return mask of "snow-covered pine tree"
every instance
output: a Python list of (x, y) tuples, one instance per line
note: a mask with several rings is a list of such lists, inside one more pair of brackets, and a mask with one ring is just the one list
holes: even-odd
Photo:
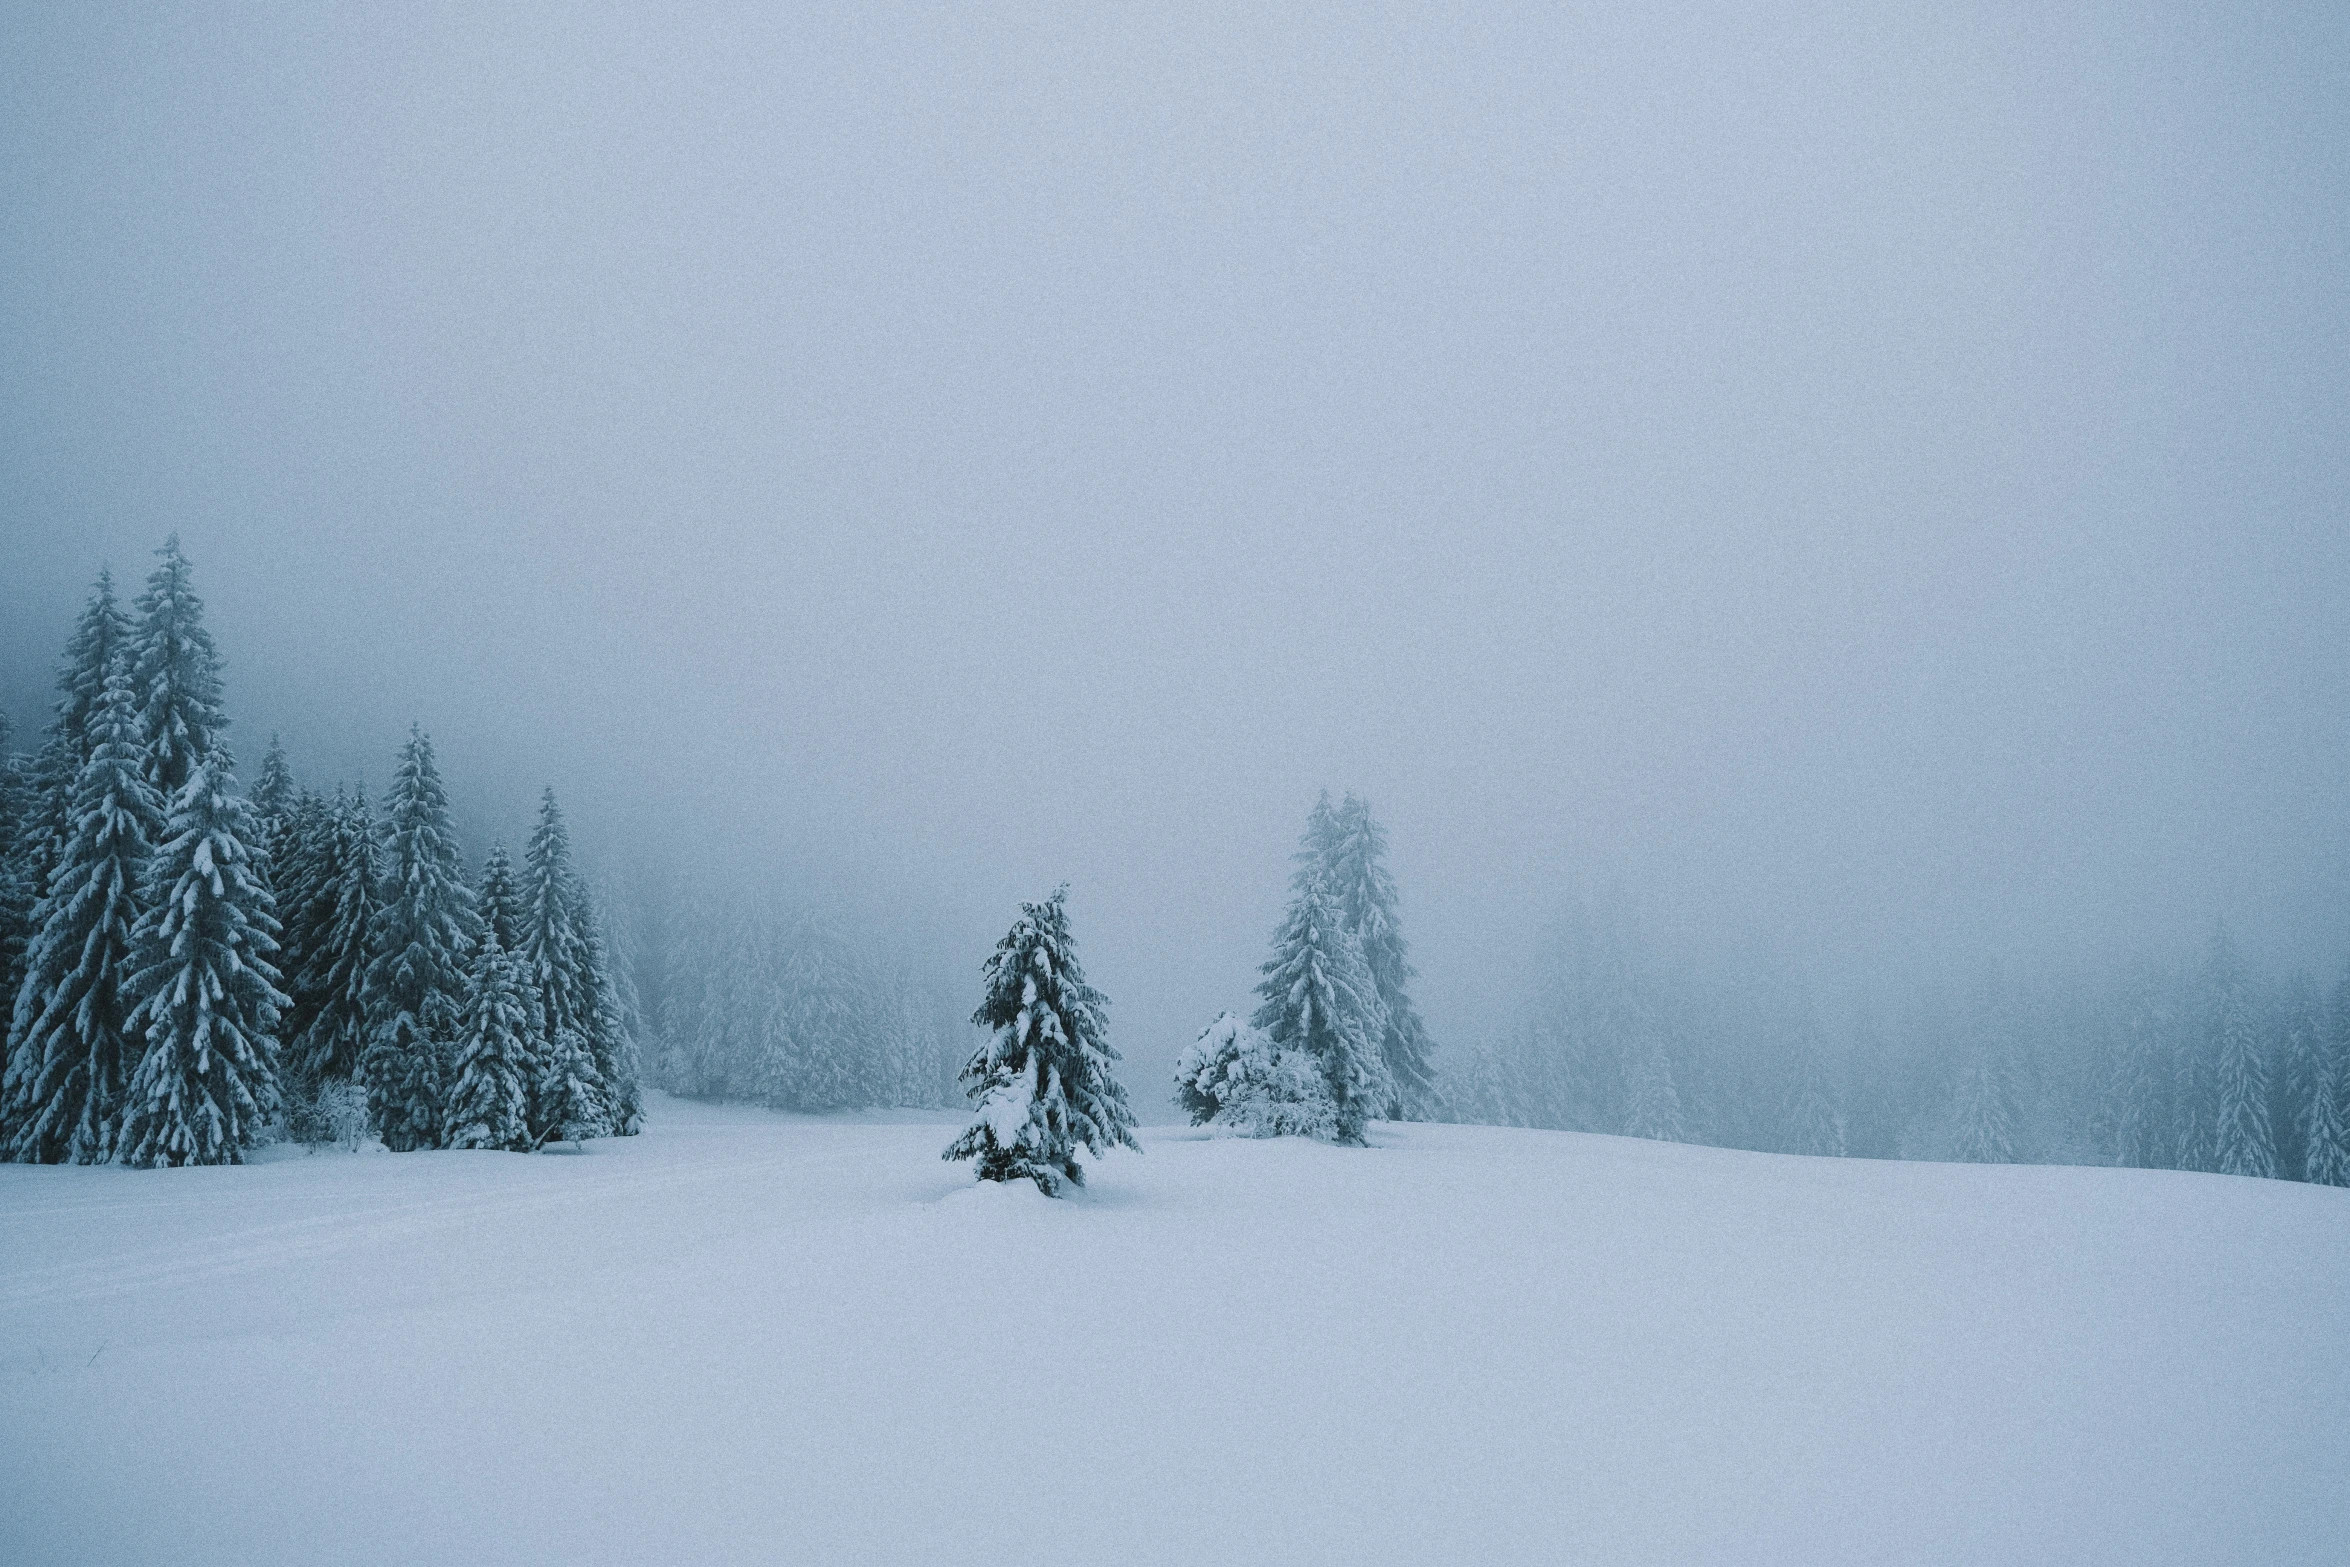
[(1318, 803), (1303, 856), (1320, 872), (1346, 926), (1359, 943), (1385, 1018), (1380, 1047), (1393, 1091), (1385, 1113), (1390, 1119), (1418, 1118), (1433, 1108), (1432, 1047), (1408, 989), (1415, 971), (1408, 959), (1408, 947), (1399, 930), (1397, 887), (1384, 863), (1386, 836), (1363, 799), (1349, 792), (1334, 810), (1328, 808), (1326, 793)]
[(637, 964), (629, 925), (617, 917), (616, 899), (586, 897), (581, 917), (588, 941), (589, 972), (595, 977), (595, 1005), (609, 1011), (608, 1029), (618, 1045), (611, 1052), (607, 1083), (612, 1110), (614, 1135), (635, 1135), (643, 1124), (642, 1047), (644, 1016), (636, 980)]
[(164, 824), (160, 804), (142, 776), (137, 713), (126, 669), (119, 664), (89, 725), (91, 753), (76, 782), (70, 813), (72, 830), (57, 858), (28, 954), (29, 993), (41, 1001), (24, 1037), (23, 1114), (14, 1117), (6, 1156), (24, 1162), (101, 1163), (113, 1158), (128, 1079), (141, 1054), (141, 1043), (126, 1024), (125, 984), (148, 863)]
[(1624, 1135), (1655, 1140), (1681, 1142), (1688, 1138), (1669, 1056), (1661, 1037), (1652, 1037), (1634, 1056), (1628, 1067)]
[(1042, 903), (1027, 903), (984, 967), (984, 997), (972, 1020), (991, 1035), (966, 1065), (961, 1078), (979, 1113), (973, 1124), (943, 1152), (946, 1160), (975, 1159), (978, 1178), (996, 1181), (1031, 1180), (1049, 1197), (1084, 1181), (1078, 1146), (1099, 1157), (1115, 1144), (1139, 1150), (1131, 1110), (1112, 1066), (1119, 1054), (1106, 1042), (1106, 999), (1085, 981), (1068, 926), (1065, 884)]
[(550, 1036), (559, 1028), (579, 1029), (584, 1007), (582, 976), (582, 934), (578, 926), (567, 826), (551, 787), (543, 792), (539, 820), (526, 847), (522, 889), (521, 951), (539, 993), (544, 1014), (543, 1027)]
[(526, 847), (521, 885), (521, 955), (538, 1000), (541, 1076), (533, 1088), (532, 1125), (542, 1139), (596, 1137), (610, 1130), (602, 1119), (614, 1113), (612, 1085), (604, 1076), (604, 1056), (618, 1054), (621, 1046), (606, 1033), (613, 1020), (599, 1015), (598, 985), (590, 972), (589, 933), (585, 926), (584, 896), (571, 862), (567, 827), (551, 787), (543, 792), (539, 820)]
[[(555, 1038), (566, 1031), (588, 1046), (588, 985), (582, 972), (584, 946), (578, 926), (578, 903), (571, 887), (571, 834), (552, 787), (538, 798), (538, 822), (522, 852), (522, 929), (517, 947), (533, 990), (538, 992), (538, 1034), (549, 1046), (540, 1052), (543, 1065), (556, 1061)], [(555, 1123), (555, 1111), (540, 1112), (533, 1103), (531, 1126), (547, 1133)]]
[(584, 884), (574, 881), (578, 904), (574, 914), (581, 937), (581, 974), (584, 991), (583, 1037), (602, 1092), (606, 1135), (633, 1136), (642, 1130), (642, 1102), (637, 1048), (625, 1025), (615, 983), (605, 953), (601, 923)]
[(2223, 925), (2216, 929), (2207, 961), (2207, 977), (2214, 1119), (2210, 1145), (2215, 1169), (2220, 1173), (2272, 1178), (2278, 1174), (2268, 1090), (2268, 1069), (2253, 1008), (2249, 979)]
[(5, 1097), (11, 1015), (20, 989), (32, 930), (32, 911), (38, 892), (29, 882), (30, 868), (22, 863), (25, 836), (35, 830), (38, 798), (30, 773), (30, 759), (19, 756), (13, 749), (13, 728), (5, 714), (0, 712), (0, 1151), (6, 1148), (10, 1134)]
[(2324, 1063), (2325, 1007), (2306, 973), (2291, 977), (2275, 1008), (2267, 1057), (2270, 1063), (2268, 1124), (2272, 1126), (2279, 1179), (2303, 1180), (2309, 1162), (2308, 1131)]
[(531, 1093), (532, 1146), (540, 1146), (551, 1141), (578, 1141), (607, 1134), (611, 1111), (586, 1038), (568, 1025), (535, 1048), (540, 1049), (541, 1075)]
[(1960, 1066), (1952, 1120), (1952, 1157), (1963, 1162), (2006, 1163), (2015, 1159), (2013, 1126), (2005, 1080), (1995, 1048), (1982, 1041)]
[(2126, 1167), (2167, 1169), (2175, 1164), (2176, 1144), (2171, 1086), (2171, 1012), (2162, 977), (2152, 964), (2135, 964), (2125, 982), (2109, 1091), (2112, 1104), (2110, 1119), (2117, 1162)]
[(2016, 1162), (2019, 1156), (2015, 1086), (2012, 1066), (2018, 1029), (2011, 996), (1995, 971), (1981, 983), (1971, 1007), (1951, 1110), (1951, 1157), (1964, 1162), (2001, 1163)]
[(90, 728), (119, 662), (131, 655), (134, 626), (117, 601), (110, 572), (102, 568), (68, 641), (58, 673), (58, 696), (49, 735), (64, 742), (62, 760), (66, 767), (52, 808), (57, 842), (68, 832), (65, 801), (90, 753)]
[(17, 823), (21, 814), (19, 791), (22, 781), (17, 769), (17, 755), (14, 744), (15, 733), (13, 721), (4, 710), (0, 710), (0, 859), (4, 859), (14, 843)]
[[(13, 767), (20, 798), (8, 861), (0, 867), (0, 917), (8, 921), (0, 930), (0, 1077), (13, 1061), (12, 1049), (38, 1010), (41, 999), (28, 993), (24, 984), (30, 941), (39, 924), (39, 904), (65, 833), (71, 786), (80, 765), (71, 759), (79, 748), (54, 727), (37, 754)], [(5, 1090), (0, 1088), (0, 1143), (5, 1143), (9, 1112)]]
[(437, 1147), (443, 1137), (450, 1054), (461, 1021), (468, 982), (465, 960), (478, 936), (479, 925), (429, 738), (413, 726), (384, 806), (380, 895), (370, 944), (372, 951), (364, 987), (370, 1029), (359, 1069), (379, 1135), (394, 1152)]
[(524, 949), (527, 926), (522, 884), (508, 850), (498, 842), (487, 857), (476, 890), (477, 911), (486, 935), (493, 935), (510, 962), (525, 1020), (518, 1070), (524, 1094), (526, 1128), (537, 1130), (540, 1125), (532, 1110), (539, 1084), (548, 1077), (555, 1064), (554, 1042), (547, 1036), (542, 1003)]
[(1796, 1049), (1785, 1134), (1780, 1142), (1785, 1152), (1807, 1155), (1841, 1157), (1846, 1154), (1846, 1130), (1822, 1044), (1815, 1034), (1807, 1034)]
[(1385, 1111), (1393, 1095), (1381, 1045), (1386, 1024), (1375, 986), (1358, 944), (1317, 875), (1303, 880), (1279, 929), (1256, 991), (1262, 1000), (1250, 1024), (1266, 1033), (1276, 1047), (1302, 1050), (1320, 1066), (1336, 1109), (1336, 1141), (1361, 1144), (1367, 1122)]
[(254, 847), (261, 863), (271, 868), (273, 892), (283, 904), (284, 888), (276, 883), (278, 861), (299, 796), (280, 739), (273, 732), (248, 799), (254, 818), (257, 841)]
[(1317, 1062), (1301, 1050), (1277, 1048), (1263, 1032), (1225, 1011), (1215, 1018), (1177, 1060), (1176, 1099), (1198, 1125), (1213, 1125), (1220, 1132), (1249, 1137), (1300, 1135), (1330, 1142), (1338, 1136), (1337, 1108)]
[(24, 1046), (46, 1000), (26, 982), (31, 940), (46, 918), (42, 907), (55, 863), (72, 831), (71, 807), (75, 786), (91, 752), (90, 726), (111, 675), (125, 655), (132, 628), (115, 599), (110, 573), (102, 569), (66, 646), (57, 674), (57, 699), (44, 745), (28, 766), (18, 769), (22, 792), (9, 864), (0, 868), (0, 896), (14, 912), (0, 944), (0, 1147), (8, 1146), (14, 1129), (31, 1113), (32, 1077), (40, 1063)]
[(521, 952), (523, 924), (521, 892), (508, 851), (502, 842), (494, 844), (485, 862), (476, 889), (478, 911), (483, 926), (496, 940), (501, 951), (511, 955)]
[(134, 689), (141, 705), (141, 723), (148, 781), (172, 810), (182, 787), (210, 754), (225, 727), (218, 652), (202, 620), (202, 603), (192, 589), (191, 569), (174, 534), (157, 553), (161, 560), (134, 606), (138, 616), (129, 647)]
[(1215, 1118), (1228, 1095), (1225, 1087), (1233, 1065), (1247, 1052), (1248, 1036), (1258, 1033), (1230, 1011), (1219, 1012), (1179, 1057), (1175, 1069), (1175, 1103), (1189, 1115), (1193, 1125), (1204, 1125)]
[(2326, 1011), (2314, 1087), (2305, 1120), (2305, 1179), (2314, 1183), (2350, 1187), (2350, 978), (2346, 978), (2337, 988)]
[(203, 750), (170, 806), (162, 842), (152, 859), (126, 994), (136, 999), (129, 1022), (143, 1037), (143, 1052), (130, 1080), (116, 1156), (137, 1166), (237, 1163), (256, 1141), (278, 1105), (275, 1027), (286, 998), (277, 989), (275, 917), (268, 886), (257, 876), (246, 838), (251, 829), (246, 805), (236, 792), (231, 755), (216, 739)]
[(481, 939), (473, 951), (470, 993), (456, 1060), (454, 1088), (450, 1096), (448, 1147), (466, 1149), (529, 1151), (534, 1146), (527, 1120), (527, 1073), (532, 1069), (531, 1026), (519, 961), (502, 946), (494, 926), (486, 922)]
[(669, 1092), (693, 1098), (715, 1098), (726, 1094), (734, 1041), (725, 1036), (732, 1013), (730, 991), (741, 982), (742, 969), (726, 961), (729, 949), (746, 944), (752, 922), (746, 918), (722, 921), (705, 908), (689, 907), (674, 921), (670, 938), (667, 981), (657, 1021), (656, 1081)]
[(309, 953), (294, 990), (303, 998), (308, 1016), (290, 1054), (305, 1078), (313, 1082), (356, 1080), (375, 1024), (368, 989), (370, 969), (377, 953), (378, 908), (385, 887), (379, 872), (379, 837), (365, 793), (356, 791), (338, 801), (324, 864), (330, 877), (316, 892), (324, 913), (314, 913)]
[(761, 1102), (794, 1109), (822, 1111), (870, 1101), (863, 1075), (876, 1045), (874, 1025), (879, 1018), (845, 938), (830, 920), (805, 916), (793, 922), (772, 972), (763, 1046), (751, 1072)]
[(272, 885), (281, 924), (279, 965), (290, 1002), (279, 1028), (289, 1066), (300, 1064), (300, 1045), (318, 1011), (321, 999), (312, 987), (312, 972), (332, 922), (336, 883), (336, 833), (339, 823), (339, 801), (333, 804), (305, 788), (298, 793), (280, 833), (272, 870)]

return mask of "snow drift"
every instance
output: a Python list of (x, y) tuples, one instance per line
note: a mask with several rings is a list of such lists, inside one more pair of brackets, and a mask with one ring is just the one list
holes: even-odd
[(2334, 1562), (2350, 1529), (2350, 1192), (2165, 1172), (1809, 1160), (1558, 1133), (1436, 1126), (1376, 1127), (1369, 1150), (1159, 1130), (1058, 1204), (1024, 1186), (981, 1189), (937, 1156), (953, 1117), (814, 1119), (658, 1100), (645, 1135), (564, 1158), (483, 1153), (332, 1155), (182, 1171), (0, 1167), (0, 1561), (593, 1562)]

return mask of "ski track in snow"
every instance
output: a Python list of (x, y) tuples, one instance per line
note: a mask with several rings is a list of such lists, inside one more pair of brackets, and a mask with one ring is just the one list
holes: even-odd
[(1818, 1161), (1533, 1131), (1380, 1127), (1369, 1151), (1154, 1130), (1067, 1202), (973, 1182), (936, 1156), (960, 1121), (918, 1115), (806, 1118), (656, 1099), (648, 1134), (569, 1155), (333, 1155), (169, 1172), (0, 1167), (0, 1562), (386, 1562), (1846, 1562), (2340, 1562), (2350, 1510), (2350, 1192), (2168, 1172)]

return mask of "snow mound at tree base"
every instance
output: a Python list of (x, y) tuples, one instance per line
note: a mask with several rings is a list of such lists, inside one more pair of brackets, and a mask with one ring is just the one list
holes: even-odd
[(936, 1153), (961, 1116), (805, 1118), (655, 1099), (644, 1135), (557, 1160), (455, 1152), (302, 1159), (206, 1170), (0, 1167), (0, 1562), (899, 1562), (2336, 1563), (2350, 1526), (2350, 1192), (2178, 1173), (1798, 1159), (1539, 1131), (1375, 1124), (1370, 1149), (1166, 1130), (1093, 1165), (1087, 1187), (1056, 1203), (1023, 1185), (981, 1187)]

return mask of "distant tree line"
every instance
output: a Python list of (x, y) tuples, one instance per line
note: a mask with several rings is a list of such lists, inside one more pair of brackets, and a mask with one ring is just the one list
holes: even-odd
[(2195, 963), (2137, 962), (2109, 978), (2016, 980), (1989, 968), (1960, 989), (1920, 989), (1891, 1017), (1861, 1017), (1831, 1037), (1799, 975), (1760, 961), (1706, 979), (1668, 972), (1648, 954), (1627, 917), (1581, 911), (1561, 924), (1518, 1025), (1447, 1057), (1444, 1113), (1457, 1120), (1593, 1131), (1779, 1152), (1998, 1162), (2106, 1163), (2350, 1184), (2350, 978), (2325, 998), (2307, 978), (2262, 983), (2221, 927)]
[(826, 917), (778, 896), (707, 896), (678, 911), (658, 897), (638, 900), (633, 942), (637, 991), (653, 1037), (653, 1079), (661, 1089), (686, 1097), (756, 1103), (779, 1109), (814, 1112), (877, 1107), (940, 1107), (952, 1103), (962, 1039), (912, 961), (845, 919)]
[(476, 885), (467, 879), (428, 737), (412, 730), (378, 819), (363, 793), (299, 790), (274, 739), (248, 796), (227, 745), (219, 659), (176, 537), (127, 614), (103, 571), (64, 651), (53, 721), (37, 754), (18, 754), (0, 717), (0, 997), (6, 1000), (5, 1062), (0, 1067), (0, 1155), (14, 1161), (171, 1165), (233, 1163), (273, 1135), (376, 1134), (392, 1151), (452, 1147), (530, 1150), (552, 1139), (634, 1133), (642, 1121), (635, 1052), (596, 907), (572, 866), (565, 823), (549, 790), (520, 868), (496, 849)]

